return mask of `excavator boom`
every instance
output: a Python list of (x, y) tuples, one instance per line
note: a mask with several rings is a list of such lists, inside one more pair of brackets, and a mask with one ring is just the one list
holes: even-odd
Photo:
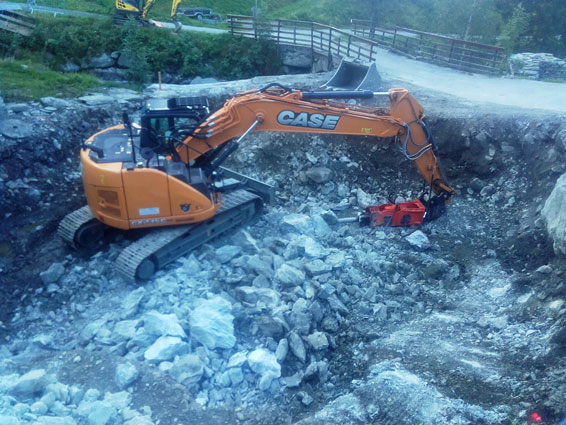
[(212, 115), (190, 136), (177, 149), (180, 159), (186, 163), (195, 160), (231, 140), (242, 135), (243, 129), (250, 128), (254, 131), (268, 131), (373, 136), (377, 138), (397, 138), (403, 153), (407, 159), (413, 161), (426, 182), (437, 195), (450, 196), (455, 192), (445, 183), (438, 166), (434, 143), (424, 120), (424, 109), (406, 89), (393, 89), (386, 93), (379, 93), (378, 96), (387, 96), (390, 101), (390, 109), (366, 107), (328, 100), (334, 98), (373, 97), (377, 94), (370, 92), (309, 92), (267, 89), (263, 91), (247, 92), (228, 100), (222, 108)]

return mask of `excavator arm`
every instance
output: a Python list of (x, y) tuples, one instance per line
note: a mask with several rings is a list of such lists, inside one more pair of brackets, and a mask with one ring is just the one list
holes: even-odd
[[(270, 131), (373, 136), (380, 138), (396, 138), (405, 157), (414, 162), (418, 170), (432, 190), (446, 201), (456, 192), (446, 184), (438, 166), (435, 146), (424, 120), (425, 116), (422, 106), (404, 89), (395, 89), (377, 95), (388, 96), (391, 109), (366, 107), (333, 101), (332, 98), (363, 97), (367, 98), (375, 96), (374, 92), (310, 92), (269, 87), (258, 91), (245, 92), (227, 101), (223, 107), (211, 115), (188, 137), (177, 148), (177, 152), (182, 162), (189, 163), (205, 156), (217, 156), (221, 160), (238, 147), (233, 139), (242, 137), (252, 131)], [(211, 163), (221, 162), (214, 157)]]
[(172, 0), (171, 15), (171, 19), (174, 20), (176, 19), (177, 11), (178, 8), (181, 2), (181, 0)]
[(143, 6), (141, 14), (141, 18), (145, 20), (147, 17), (149, 13), (149, 12), (154, 5), (156, 1), (157, 0), (146, 0), (143, 4)]

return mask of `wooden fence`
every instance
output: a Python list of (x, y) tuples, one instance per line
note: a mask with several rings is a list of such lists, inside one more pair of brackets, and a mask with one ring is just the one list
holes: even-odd
[(398, 27), (391, 30), (376, 28), (372, 35), (370, 29), (370, 21), (352, 19), (352, 33), (367, 39), (377, 42), (381, 47), (411, 55), (417, 59), (460, 70), (471, 72), (489, 74), (497, 74), (501, 72), (506, 58), (504, 49), (500, 47), (461, 40), (445, 36)]
[(7, 10), (0, 10), (0, 30), (4, 30), (19, 34), (25, 36), (30, 36), (35, 28), (36, 22), (35, 18), (20, 14), (13, 11)]
[(329, 26), (311, 22), (281, 19), (273, 20), (256, 20), (251, 16), (228, 15), (227, 20), (231, 33), (254, 38), (262, 37), (270, 39), (280, 44), (310, 47), (314, 51), (322, 54), (335, 55), (359, 59), (363, 61), (374, 61), (378, 54), (379, 43)]

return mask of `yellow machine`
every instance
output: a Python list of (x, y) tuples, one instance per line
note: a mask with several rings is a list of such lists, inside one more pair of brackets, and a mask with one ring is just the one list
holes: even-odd
[[(116, 0), (115, 7), (115, 16), (114, 18), (115, 22), (122, 22), (130, 18), (132, 18), (140, 21), (146, 23), (148, 14), (151, 9), (157, 0)], [(172, 21), (176, 22), (177, 9), (182, 0), (172, 0), (171, 14), (170, 16)]]
[[(331, 91), (309, 92), (290, 89), (276, 83), (261, 89), (242, 93), (228, 100), (222, 108), (210, 115), (206, 97), (191, 97), (172, 99), (153, 99), (147, 102), (142, 112), (140, 127), (131, 123), (125, 114), (124, 123), (99, 132), (87, 140), (81, 151), (84, 186), (88, 205), (66, 216), (60, 224), (59, 234), (72, 245), (86, 245), (98, 239), (107, 226), (122, 229), (157, 228), (123, 250), (117, 260), (117, 269), (122, 276), (131, 281), (147, 279), (158, 269), (219, 234), (249, 221), (261, 212), (264, 199), (270, 199), (272, 187), (220, 166), (251, 131), (267, 131), (355, 135), (396, 139), (404, 156), (413, 162), (434, 194), (426, 200), (426, 218), (433, 219), (444, 212), (446, 203), (455, 192), (444, 180), (438, 166), (437, 150), (425, 121), (424, 108), (404, 89), (392, 89), (384, 93), (365, 91)], [(371, 108), (339, 102), (332, 99), (370, 98), (376, 96), (388, 96), (390, 108)]]

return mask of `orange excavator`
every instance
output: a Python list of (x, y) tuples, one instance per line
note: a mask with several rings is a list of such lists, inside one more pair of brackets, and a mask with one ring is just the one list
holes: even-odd
[[(59, 234), (73, 246), (85, 246), (97, 241), (108, 226), (121, 229), (156, 228), (125, 248), (116, 259), (118, 274), (130, 281), (149, 279), (155, 271), (216, 236), (252, 220), (260, 214), (264, 201), (269, 201), (273, 192), (273, 187), (220, 166), (250, 132), (268, 131), (373, 136), (379, 138), (395, 138), (403, 155), (414, 163), (431, 190), (426, 203), (425, 219), (433, 219), (444, 211), (446, 203), (455, 192), (446, 183), (438, 167), (436, 147), (426, 123), (423, 107), (404, 89), (394, 89), (381, 93), (366, 91), (300, 91), (273, 83), (263, 88), (241, 93), (230, 99), (217, 111), (210, 115), (208, 100), (204, 97), (192, 97), (148, 100), (143, 109), (140, 125), (132, 124), (125, 113), (123, 123), (96, 133), (83, 144), (80, 155), (83, 169), (82, 177), (88, 205), (67, 215), (59, 225)], [(340, 101), (340, 99), (369, 98), (388, 96), (390, 108), (367, 107)]]

